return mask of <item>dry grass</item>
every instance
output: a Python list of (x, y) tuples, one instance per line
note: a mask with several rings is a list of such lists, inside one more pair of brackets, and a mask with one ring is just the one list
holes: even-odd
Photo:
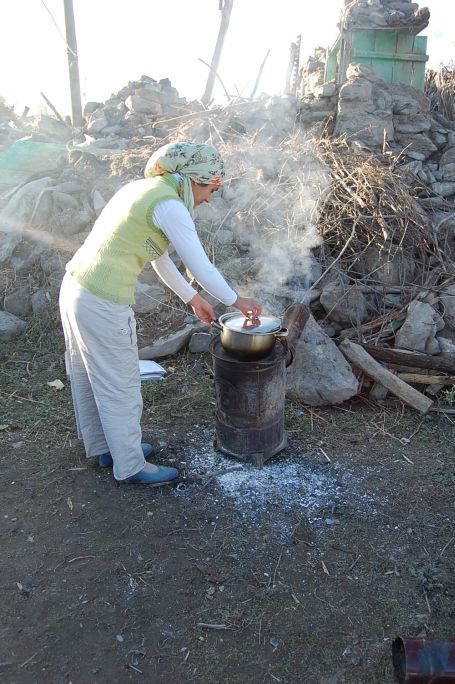
[[(360, 152), (354, 154), (344, 138), (330, 140), (319, 139), (313, 148), (317, 158), (328, 167), (332, 180), (329, 191), (320, 206), (318, 228), (323, 238), (323, 245), (320, 250), (319, 259), (327, 269), (336, 260), (344, 273), (358, 278), (358, 264), (368, 249), (375, 248), (382, 256), (381, 263), (404, 255), (419, 267), (412, 278), (404, 268), (400, 286), (405, 289), (417, 285), (424, 288), (430, 281), (433, 286), (455, 277), (454, 264), (439, 243), (439, 238), (430, 217), (418, 200), (428, 195), (427, 189), (414, 174), (400, 170), (398, 164), (400, 160), (387, 153), (381, 156)], [(374, 286), (378, 283), (374, 271), (360, 278), (362, 284)]]
[(455, 63), (451, 62), (447, 65), (441, 64), (437, 70), (427, 70), (424, 90), (425, 94), (430, 100), (432, 110), (436, 111), (450, 121), (455, 121)]

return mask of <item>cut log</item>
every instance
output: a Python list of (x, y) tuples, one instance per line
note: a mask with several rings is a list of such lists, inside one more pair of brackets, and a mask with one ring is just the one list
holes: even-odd
[(349, 361), (362, 370), (370, 377), (381, 384), (405, 403), (425, 414), (433, 404), (431, 400), (406, 383), (381, 365), (361, 346), (346, 339), (340, 345), (340, 349)]
[(437, 370), (442, 372), (455, 373), (455, 355), (447, 353), (438, 354), (434, 356), (427, 354), (407, 352), (403, 352), (393, 349), (377, 347), (361, 343), (357, 343), (364, 349), (375, 359), (396, 365), (410, 366), (418, 368)]
[(412, 384), (441, 385), (455, 385), (455, 377), (451, 376), (429, 375), (417, 373), (409, 373), (406, 372), (402, 373), (398, 373), (397, 376), (405, 382)]

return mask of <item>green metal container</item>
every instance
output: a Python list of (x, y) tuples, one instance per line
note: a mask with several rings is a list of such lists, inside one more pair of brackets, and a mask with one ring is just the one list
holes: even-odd
[(414, 35), (409, 29), (375, 28), (353, 28), (342, 32), (328, 52), (325, 75), (325, 81), (336, 79), (338, 83), (343, 83), (345, 79), (344, 73), (348, 63), (361, 63), (370, 67), (388, 84), (402, 83), (423, 91), (425, 80), (425, 64), (428, 59), (426, 52), (427, 44), (427, 37)]

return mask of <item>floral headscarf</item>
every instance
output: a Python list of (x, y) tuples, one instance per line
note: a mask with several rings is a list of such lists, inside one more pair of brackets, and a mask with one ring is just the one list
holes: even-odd
[(182, 200), (192, 215), (193, 212), (194, 200), (190, 180), (203, 184), (220, 186), (225, 175), (223, 162), (218, 151), (213, 146), (188, 142), (178, 142), (165, 145), (155, 151), (148, 161), (145, 170), (145, 177), (150, 178), (168, 173), (179, 173), (182, 179), (181, 184)]

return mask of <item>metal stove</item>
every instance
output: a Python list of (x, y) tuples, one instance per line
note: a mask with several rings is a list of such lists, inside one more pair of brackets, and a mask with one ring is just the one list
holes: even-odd
[(243, 360), (224, 350), (218, 335), (212, 341), (209, 348), (213, 361), (216, 407), (215, 447), (224, 454), (261, 466), (269, 459), (284, 449), (287, 444), (287, 436), (284, 426), (284, 419), (286, 380), (286, 364), (287, 350), (278, 342), (271, 353), (263, 359), (251, 361)]
[(288, 336), (284, 345), (277, 341), (272, 351), (263, 359), (247, 360), (238, 357), (224, 349), (218, 335), (211, 342), (209, 348), (213, 361), (216, 407), (215, 447), (225, 454), (259, 466), (283, 450), (288, 443), (284, 423), (286, 384), (286, 367), (290, 365), (294, 357), (297, 342), (306, 324), (310, 314), (309, 308), (302, 304), (294, 304), (286, 309), (283, 320), (283, 325), (288, 331)]

